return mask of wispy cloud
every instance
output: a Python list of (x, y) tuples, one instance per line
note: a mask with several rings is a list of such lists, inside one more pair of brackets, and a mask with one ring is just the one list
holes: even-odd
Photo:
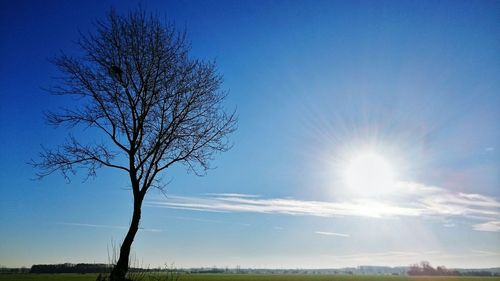
[(321, 235), (332, 236), (349, 237), (351, 236), (348, 234), (332, 232), (321, 231), (317, 231), (314, 233)]
[(121, 229), (125, 229), (127, 228), (123, 226), (109, 225), (92, 224), (84, 223), (72, 223), (62, 222), (58, 222), (54, 224), (72, 226), (84, 227), (99, 228), (106, 228)]
[(148, 232), (164, 232), (166, 231), (162, 229), (152, 228), (139, 228), (139, 231)]
[(443, 224), (444, 227), (451, 228), (456, 227), (456, 224), (455, 223), (447, 222)]
[(500, 232), (500, 221), (490, 221), (488, 222), (479, 224), (475, 224), (473, 227), (475, 230), (480, 231), (496, 232)]
[(421, 213), (414, 208), (394, 206), (369, 200), (359, 200), (352, 202), (343, 202), (339, 203), (319, 201), (309, 201), (277, 198), (271, 199), (260, 198), (256, 199), (252, 199), (236, 197), (199, 197), (171, 196), (167, 201), (147, 201), (146, 206), (200, 211), (217, 212), (244, 212), (269, 213), (295, 215), (306, 215), (326, 217), (341, 216), (383, 217), (386, 216), (391, 216), (395, 214), (407, 216), (417, 216)]
[(336, 217), (349, 216), (379, 218), (394, 217), (428, 217), (451, 218), (466, 218), (472, 220), (487, 222), (474, 225), (473, 229), (481, 231), (500, 231), (500, 201), (493, 197), (478, 194), (464, 193), (454, 193), (442, 188), (400, 181), (398, 191), (387, 198), (359, 198), (348, 201), (339, 201), (335, 202), (302, 200), (287, 198), (264, 198), (256, 195), (232, 193), (214, 194), (206, 194), (202, 196), (171, 196), (166, 200), (154, 200), (146, 202), (146, 206), (153, 207), (190, 210), (209, 212), (245, 212), (326, 217)]
[(209, 219), (203, 219), (194, 217), (176, 216), (166, 216), (169, 218), (181, 220), (195, 221), (198, 222), (214, 224), (214, 223), (219, 224), (227, 224), (245, 226), (249, 226), (252, 224), (246, 223), (237, 222), (231, 221), (215, 220)]
[(326, 259), (331, 259), (332, 261), (345, 262), (353, 264), (373, 263), (374, 260), (381, 263), (400, 265), (405, 263), (410, 264), (420, 260), (445, 260), (449, 261), (458, 260), (469, 260), (472, 258), (476, 258), (495, 257), (500, 255), (499, 253), (487, 251), (474, 250), (452, 254), (435, 250), (423, 251), (406, 251), (390, 250), (392, 251), (378, 252), (368, 252), (338, 255), (322, 255)]
[[(123, 229), (127, 229), (128, 228), (124, 226), (108, 225), (97, 224), (79, 223), (78, 223), (58, 222), (54, 224), (60, 225), (73, 226), (81, 227), (100, 228)], [(150, 232), (163, 232), (165, 231), (161, 229), (151, 228), (141, 228), (143, 227), (139, 228), (139, 231)]]
[(481, 250), (473, 250), (471, 251), (476, 254), (473, 255), (486, 256), (500, 256), (500, 253), (498, 252), (487, 251)]
[(232, 197), (249, 198), (257, 198), (261, 196), (259, 195), (248, 194), (234, 193), (204, 193), (203, 195), (209, 196), (224, 197)]
[[(389, 251), (385, 252), (374, 252), (362, 253), (342, 255), (323, 255), (326, 257), (335, 258), (333, 259), (352, 260), (372, 260), (375, 258), (379, 259), (382, 258), (401, 258), (408, 257), (413, 258), (422, 255), (422, 253), (416, 252), (394, 251)], [(427, 256), (430, 253), (426, 253)]]

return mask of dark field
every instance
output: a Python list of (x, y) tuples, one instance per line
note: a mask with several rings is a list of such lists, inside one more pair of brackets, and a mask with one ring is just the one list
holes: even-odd
[[(179, 281), (267, 281), (283, 281), (287, 280), (294, 281), (376, 281), (388, 280), (393, 281), (413, 280), (432, 281), (436, 280), (449, 281), (500, 281), (500, 277), (419, 277), (397, 276), (343, 276), (321, 275), (278, 275), (256, 274), (240, 274), (236, 275), (226, 274), (187, 274), (180, 277)], [(0, 281), (47, 281), (51, 280), (58, 281), (95, 281), (97, 274), (0, 274)]]

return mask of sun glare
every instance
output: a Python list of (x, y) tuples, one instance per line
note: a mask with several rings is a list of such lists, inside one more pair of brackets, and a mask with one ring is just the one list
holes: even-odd
[(393, 168), (385, 158), (377, 153), (373, 152), (364, 152), (356, 155), (348, 161), (345, 171), (345, 182), (350, 191), (357, 193), (372, 195), (374, 194), (385, 193), (392, 191), (395, 185), (395, 173)]

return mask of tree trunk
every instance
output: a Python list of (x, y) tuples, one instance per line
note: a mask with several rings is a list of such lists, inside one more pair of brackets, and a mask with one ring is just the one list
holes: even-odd
[(129, 268), (129, 257), (132, 243), (137, 232), (139, 228), (139, 224), (141, 215), (141, 210), (142, 200), (138, 198), (134, 198), (134, 207), (132, 219), (129, 229), (121, 246), (119, 258), (116, 264), (112, 270), (110, 276), (110, 281), (124, 281)]

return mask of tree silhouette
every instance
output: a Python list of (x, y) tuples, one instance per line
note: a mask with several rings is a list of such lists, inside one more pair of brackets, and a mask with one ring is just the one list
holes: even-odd
[(54, 59), (54, 63), (63, 75), (51, 92), (57, 95), (78, 96), (78, 102), (75, 106), (47, 114), (48, 123), (57, 126), (97, 128), (107, 141), (85, 144), (71, 135), (65, 143), (54, 149), (43, 149), (38, 160), (32, 161), (32, 165), (38, 169), (38, 176), (43, 177), (58, 171), (67, 179), (79, 169), (85, 169), (89, 176), (95, 176), (97, 169), (105, 166), (123, 171), (129, 176), (133, 197), (133, 213), (129, 229), (121, 245), (119, 258), (110, 275), (110, 280), (126, 280), (131, 246), (139, 227), (142, 203), (147, 192), (153, 187), (163, 189), (159, 175), (174, 164), (181, 163), (200, 176), (209, 167), (214, 153), (229, 150), (228, 136), (236, 127), (235, 113), (225, 111), (222, 105), (227, 93), (221, 90), (222, 76), (218, 73), (215, 63), (195, 59), (188, 57), (189, 47), (184, 32), (178, 32), (173, 25), (164, 25), (155, 15), (147, 15), (141, 8), (121, 16), (112, 10), (104, 20), (96, 22), (96, 31), (88, 34), (82, 34), (78, 44), (83, 53), (80, 58), (63, 54)]

